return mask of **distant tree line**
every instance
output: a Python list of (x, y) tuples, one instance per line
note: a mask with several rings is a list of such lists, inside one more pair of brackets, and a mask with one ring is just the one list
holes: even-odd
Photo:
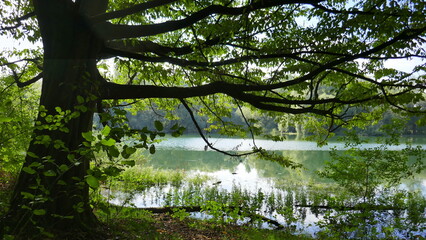
[[(233, 131), (232, 128), (236, 126), (245, 127), (258, 130), (262, 129), (262, 132), (257, 131), (258, 135), (271, 136), (288, 135), (308, 135), (313, 134), (306, 128), (307, 122), (303, 119), (298, 119), (293, 116), (284, 114), (281, 116), (271, 116), (250, 111), (250, 109), (245, 108), (241, 111), (237, 107), (229, 110), (230, 116), (222, 118), (222, 122), (213, 121), (209, 120), (209, 116), (205, 115), (199, 112), (194, 112), (196, 121), (206, 134), (220, 134), (220, 131)], [(159, 109), (154, 106), (143, 111), (139, 111), (133, 114), (129, 112), (127, 115), (130, 127), (136, 129), (141, 129), (145, 127), (149, 129), (154, 129), (154, 121), (159, 120), (163, 123), (166, 133), (173, 125), (178, 124), (186, 129), (184, 134), (197, 134), (197, 130), (192, 119), (184, 107), (180, 106), (175, 109), (172, 114), (163, 110)], [(390, 124), (394, 118), (405, 118), (406, 125), (403, 131), (403, 135), (426, 135), (426, 125), (419, 122), (420, 117), (412, 116), (407, 118), (389, 110), (383, 113), (382, 117), (373, 124), (369, 125), (364, 128), (355, 128), (360, 135), (373, 136), (378, 136), (382, 134), (379, 130), (383, 125)], [(338, 135), (343, 134), (343, 128), (337, 128), (334, 132)], [(421, 102), (422, 108), (426, 108), (426, 102)], [(364, 111), (368, 114), (368, 110), (355, 109), (354, 111)], [(246, 126), (246, 120), (251, 126)], [(227, 123), (232, 123), (232, 126), (227, 126)], [(169, 118), (164, 117), (169, 114)]]

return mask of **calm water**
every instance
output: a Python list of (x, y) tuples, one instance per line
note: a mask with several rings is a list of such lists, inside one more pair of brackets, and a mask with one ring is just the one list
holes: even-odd
[[(200, 173), (215, 177), (216, 181), (221, 181), (220, 187), (229, 189), (235, 184), (256, 191), (259, 187), (263, 190), (268, 191), (273, 183), (279, 183), (285, 181), (309, 181), (322, 182), (326, 183), (331, 181), (318, 177), (315, 173), (315, 171), (322, 169), (325, 162), (330, 160), (329, 150), (333, 148), (344, 150), (344, 143), (340, 142), (332, 142), (323, 147), (318, 147), (315, 142), (292, 140), (281, 142), (276, 142), (268, 140), (256, 140), (256, 146), (275, 151), (283, 156), (290, 157), (293, 161), (303, 164), (305, 169), (301, 170), (293, 170), (285, 168), (276, 163), (250, 157), (239, 158), (226, 156), (223, 154), (210, 150), (205, 151), (205, 143), (201, 138), (195, 137), (188, 137), (184, 138), (171, 138), (160, 143), (157, 148), (157, 152), (153, 155), (148, 156), (150, 159), (149, 164), (155, 168), (183, 170), (190, 173)], [(216, 147), (222, 150), (231, 151), (247, 151), (251, 150), (254, 144), (251, 140), (235, 139), (226, 139), (212, 138), (208, 140)], [(415, 190), (421, 190), (426, 196), (426, 171), (412, 179), (405, 181), (403, 187)], [(419, 145), (426, 149), (426, 137), (424, 138), (417, 138), (413, 140), (414, 146)], [(404, 145), (390, 147), (389, 150), (398, 150), (404, 148)], [(370, 148), (378, 146), (377, 144), (364, 144), (363, 147)]]
[[(276, 191), (276, 187), (291, 183), (306, 183), (311, 182), (323, 184), (327, 184), (332, 181), (317, 177), (315, 171), (322, 169), (326, 161), (330, 160), (329, 152), (331, 148), (344, 150), (344, 144), (340, 142), (332, 142), (323, 147), (318, 147), (315, 142), (292, 140), (281, 142), (276, 142), (265, 140), (256, 140), (256, 146), (271, 150), (290, 158), (295, 162), (303, 164), (304, 169), (297, 170), (287, 169), (273, 162), (257, 159), (252, 156), (239, 158), (227, 156), (211, 150), (205, 150), (205, 144), (201, 138), (195, 137), (183, 137), (179, 138), (172, 138), (157, 145), (157, 152), (153, 155), (145, 155), (148, 160), (147, 165), (160, 169), (182, 170), (189, 174), (201, 174), (210, 176), (214, 179), (208, 184), (215, 184), (219, 189), (231, 190), (235, 185), (254, 194), (260, 190), (266, 194)], [(251, 140), (210, 138), (209, 142), (219, 149), (227, 151), (249, 151), (255, 144)], [(158, 201), (158, 189), (152, 192), (141, 195), (136, 194), (131, 201), (137, 207), (152, 207), (161, 206), (165, 203)], [(400, 188), (419, 190), (426, 196), (426, 171), (417, 175), (412, 179), (404, 181)], [(319, 229), (314, 223), (311, 227), (306, 226), (319, 220), (312, 214), (308, 214), (303, 227), (307, 232), (315, 233)], [(426, 138), (417, 138), (412, 142), (426, 149)], [(389, 150), (398, 150), (405, 147), (401, 146), (392, 146)], [(377, 144), (366, 144), (362, 147), (371, 148), (377, 146)], [(114, 203), (120, 203), (118, 198)], [(167, 188), (161, 190), (168, 192)]]

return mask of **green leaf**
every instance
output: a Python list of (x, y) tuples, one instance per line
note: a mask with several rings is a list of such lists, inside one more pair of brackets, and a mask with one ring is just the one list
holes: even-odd
[(52, 170), (48, 170), (42, 173), (44, 174), (44, 175), (48, 177), (52, 177), (57, 175), (56, 172), (55, 172)]
[(83, 132), (82, 135), (85, 140), (89, 142), (91, 142), (95, 140), (95, 139), (92, 134), (92, 131), (87, 131), (89, 132)]
[(62, 172), (65, 172), (69, 170), (69, 167), (67, 165), (63, 164), (59, 166), (59, 170)]
[(163, 128), (163, 124), (159, 121), (156, 120), (154, 123), (155, 127), (158, 131), (162, 131), (164, 127)]
[(79, 95), (78, 97), (77, 95), (77, 100), (78, 104), (81, 104), (85, 102), (84, 98), (83, 97)]
[(133, 160), (129, 160), (125, 161), (121, 161), (121, 164), (131, 166), (131, 167), (135, 166), (135, 161)]
[(112, 156), (113, 157), (118, 157), (120, 154), (119, 149), (118, 151), (117, 147), (113, 146), (110, 146), (107, 150), (108, 154)]
[(27, 155), (33, 158), (39, 158), (37, 155), (31, 152), (27, 152)]
[(114, 166), (108, 166), (108, 167), (104, 169), (104, 173), (109, 176), (114, 177), (119, 175), (122, 170), (123, 169), (118, 168)]
[(7, 117), (0, 117), (0, 123), (10, 122), (14, 121), (13, 118)]
[(102, 129), (101, 134), (106, 137), (107, 136), (108, 136), (111, 130), (111, 128), (107, 125)]
[(174, 130), (175, 130), (179, 128), (179, 125), (177, 123), (175, 124), (169, 129)]
[(69, 154), (68, 153), (67, 158), (69, 161), (74, 161), (75, 159), (75, 155), (73, 154)]
[(93, 189), (95, 189), (99, 188), (100, 184), (98, 178), (95, 177), (91, 175), (89, 175), (86, 177), (86, 181), (89, 186)]
[(179, 137), (181, 134), (178, 132), (172, 132), (171, 136), (172, 134), (172, 137)]
[(127, 147), (126, 149), (125, 147), (125, 152), (130, 155), (136, 152), (136, 148), (132, 147)]
[(110, 138), (108, 139), (103, 139), (101, 140), (101, 144), (105, 146), (114, 146), (116, 142), (114, 139)]
[(36, 197), (34, 195), (28, 192), (21, 192), (21, 196), (22, 195), (24, 199), (33, 199)]
[(28, 173), (29, 174), (34, 174), (37, 172), (35, 170), (29, 167), (23, 167), (22, 169), (23, 171)]
[(149, 149), (150, 154), (154, 154), (156, 150), (154, 145), (151, 145)]
[(33, 162), (28, 166), (29, 168), (36, 167), (37, 168), (41, 166), (42, 164), (38, 162)]
[(34, 211), (33, 209), (33, 214), (38, 216), (45, 215), (46, 214), (46, 210), (44, 209), (35, 209)]
[(61, 180), (58, 180), (57, 184), (60, 185), (67, 185), (65, 181)]

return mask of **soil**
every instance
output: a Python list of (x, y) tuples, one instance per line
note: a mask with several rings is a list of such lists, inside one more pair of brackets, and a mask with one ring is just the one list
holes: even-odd
[[(219, 227), (211, 228), (213, 227), (203, 227), (197, 226), (197, 228), (188, 226), (188, 223), (174, 218), (167, 214), (154, 214), (155, 226), (160, 234), (166, 236), (178, 236), (182, 239), (189, 240), (211, 240), (222, 239), (229, 234)], [(236, 230), (237, 226), (233, 227), (227, 226), (226, 230)], [(232, 239), (231, 237), (226, 239)]]

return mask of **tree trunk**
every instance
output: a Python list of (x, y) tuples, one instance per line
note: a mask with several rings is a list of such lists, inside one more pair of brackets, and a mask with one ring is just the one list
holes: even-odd
[(6, 224), (9, 232), (22, 237), (30, 234), (51, 232), (56, 233), (66, 231), (79, 231), (91, 229), (97, 225), (97, 220), (93, 213), (89, 204), (89, 189), (84, 180), (88, 170), (91, 153), (82, 148), (84, 140), (82, 133), (91, 130), (93, 117), (100, 79), (96, 66), (96, 56), (99, 52), (101, 41), (92, 34), (89, 27), (73, 5), (64, 1), (45, 1), (41, 0), (34, 2), (43, 40), (44, 52), (43, 79), (41, 98), (40, 103), (41, 109), (37, 118), (34, 132), (27, 156), (14, 191)]

